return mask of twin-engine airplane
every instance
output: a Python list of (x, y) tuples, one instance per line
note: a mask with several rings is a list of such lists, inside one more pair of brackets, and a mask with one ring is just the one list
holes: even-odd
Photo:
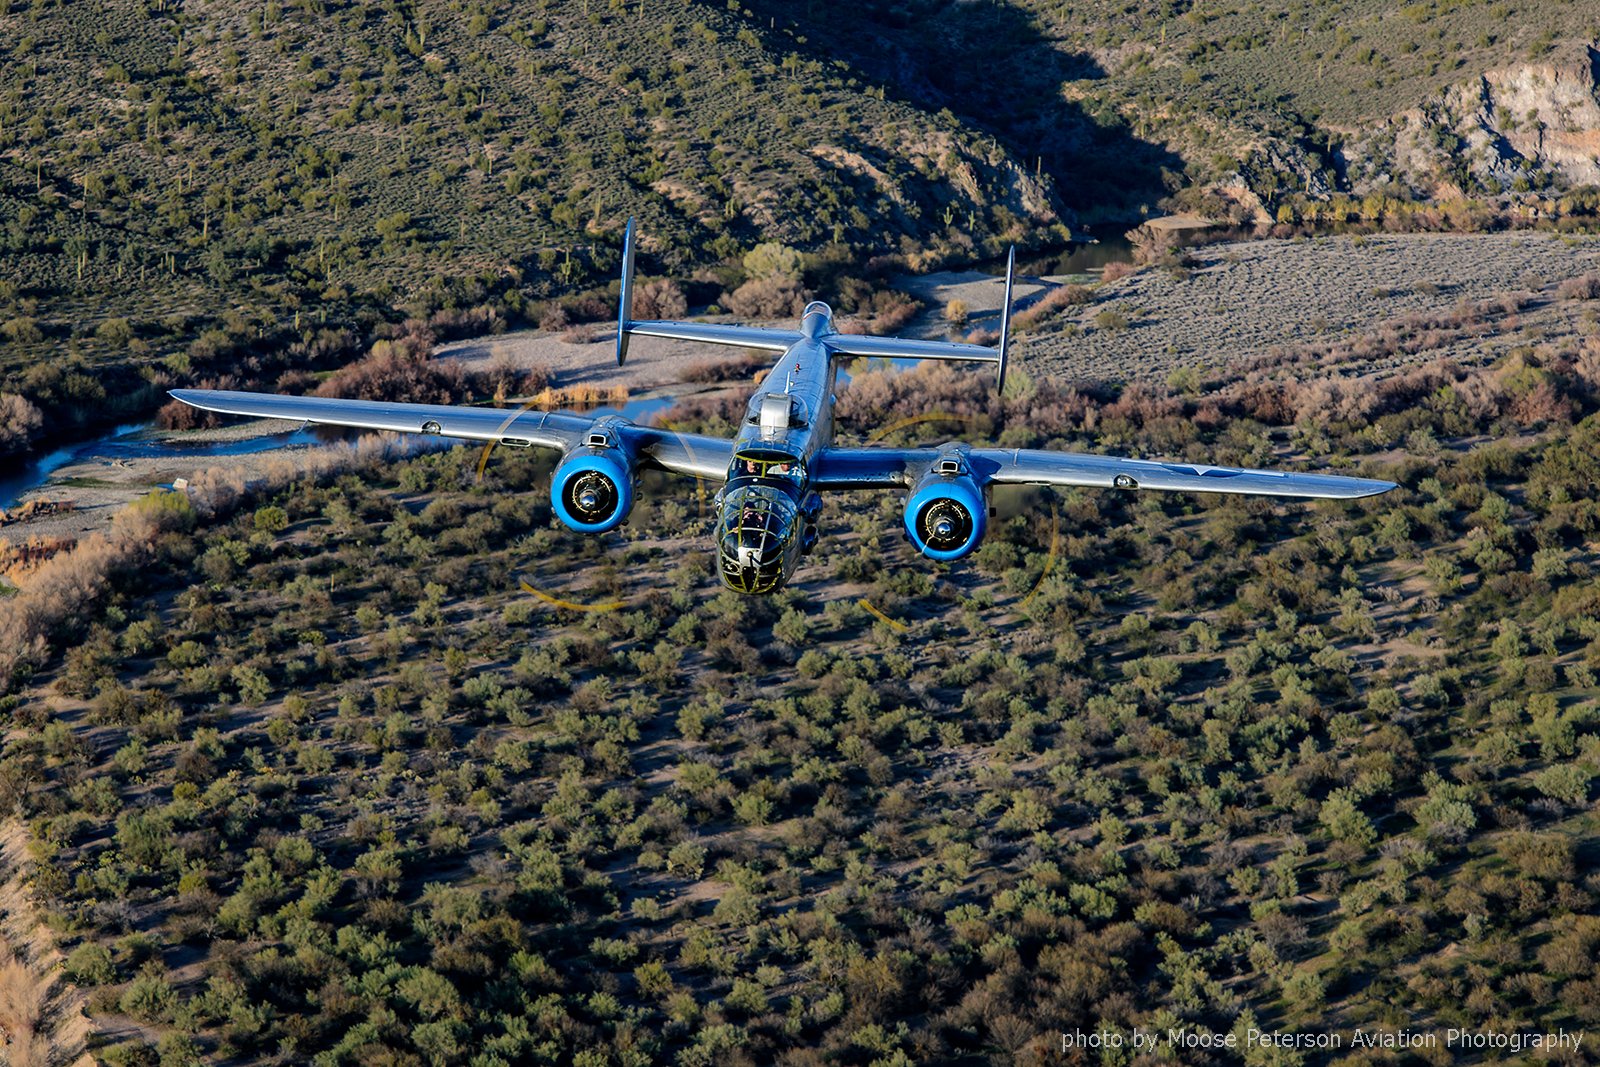
[(631, 318), (635, 226), (630, 218), (625, 232), (616, 355), (619, 366), (626, 360), (630, 336), (643, 335), (767, 350), (783, 353), (752, 394), (742, 426), (732, 440), (637, 425), (620, 417), (286, 396), (244, 392), (178, 389), (170, 395), (195, 407), (225, 414), (551, 448), (564, 454), (552, 478), (551, 499), (556, 517), (574, 531), (598, 535), (623, 523), (634, 500), (635, 472), (644, 466), (721, 482), (715, 531), (721, 581), (745, 594), (771, 594), (782, 588), (817, 540), (822, 490), (907, 489), (904, 528), (915, 548), (932, 560), (953, 561), (972, 553), (985, 534), (989, 487), (1000, 483), (1349, 499), (1382, 493), (1394, 487), (1390, 482), (1350, 477), (1220, 467), (1043, 450), (979, 448), (955, 442), (936, 448), (834, 447), (834, 392), (840, 359), (859, 357), (978, 361), (996, 365), (998, 389), (1005, 381), (1015, 250), (1009, 261), (998, 347), (839, 333), (828, 305), (816, 300), (805, 307), (796, 330)]

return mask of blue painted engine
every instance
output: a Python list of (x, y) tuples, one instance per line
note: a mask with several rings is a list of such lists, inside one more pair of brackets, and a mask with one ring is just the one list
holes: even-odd
[(552, 505), (559, 520), (573, 530), (585, 533), (602, 533), (615, 528), (626, 519), (635, 497), (631, 465), (625, 453), (615, 446), (600, 448), (583, 448), (568, 455), (556, 469), (551, 482)]
[(947, 474), (931, 472), (919, 481), (908, 500), (904, 515), (905, 527), (912, 542), (923, 555), (935, 560), (950, 561), (962, 558), (977, 548), (986, 530), (987, 507), (983, 490), (969, 473)]

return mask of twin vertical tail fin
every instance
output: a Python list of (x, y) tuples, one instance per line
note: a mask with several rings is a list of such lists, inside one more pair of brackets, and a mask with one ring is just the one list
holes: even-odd
[(997, 367), (996, 394), (1003, 394), (1007, 370), (1009, 334), (1009, 323), (1012, 307), (1015, 260), (1015, 249), (1014, 244), (1009, 250), (1008, 255), (1006, 279), (1001, 315), (997, 355)]
[(618, 328), (616, 344), (616, 360), (619, 367), (625, 364), (632, 324), (632, 291), (635, 253), (634, 246), (635, 219), (630, 216), (625, 227), (624, 244), (621, 267), (621, 284), (619, 297)]
[[(631, 313), (635, 262), (635, 220), (630, 216), (624, 232), (616, 346), (617, 366), (625, 365), (631, 334), (782, 351), (804, 337), (797, 331), (703, 323), (634, 320)], [(1003, 392), (1008, 368), (1009, 334), (1015, 275), (1015, 246), (1009, 250), (998, 343), (996, 347), (933, 340), (830, 333), (821, 342), (837, 354), (872, 358), (953, 360), (993, 363), (997, 366), (996, 391)]]

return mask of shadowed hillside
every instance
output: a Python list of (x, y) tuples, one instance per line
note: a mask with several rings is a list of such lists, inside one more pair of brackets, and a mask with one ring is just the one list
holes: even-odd
[(253, 359), (257, 378), (291, 366), (328, 365), (348, 357), (351, 337), (388, 318), (444, 314), (444, 326), (481, 332), (554, 294), (577, 291), (612, 277), (624, 218), (640, 216), (645, 270), (685, 275), (697, 266), (732, 261), (764, 239), (856, 260), (908, 250), (969, 256), (1049, 236), (1058, 217), (1052, 189), (977, 130), (866, 87), (843, 64), (809, 58), (719, 6), (471, 3), (118, 3), (99, 5), (0, 5), (0, 205), (6, 254), (0, 258), (0, 390), (25, 394), (59, 423), (148, 405), (159, 384), (206, 374), (237, 373)]
[(1379, 193), (1429, 199), (1521, 197), (1600, 181), (1593, 162), (1600, 131), (1600, 96), (1591, 44), (1600, 34), (1600, 20), (1584, 4), (1434, 1), (1397, 5), (1370, 0), (1231, 5), (1148, 0), (1062, 4), (1048, 0), (966, 3), (947, 0), (866, 0), (830, 11), (827, 33), (810, 33), (818, 4), (754, 3), (759, 15), (803, 28), (819, 53), (843, 54), (866, 75), (911, 100), (946, 108), (1044, 167), (1073, 209), (1123, 219), (1154, 208), (1162, 195), (1184, 189), (1187, 205), (1220, 212), (1230, 202), (1271, 215), (1338, 192)]
[[(1063, 97), (1064, 84), (1104, 80), (1109, 74), (1091, 52), (1046, 34), (1046, 23), (1024, 7), (1002, 3), (926, 3), (870, 2), (840, 6), (754, 2), (757, 16), (794, 20), (811, 56), (844, 56), (863, 77), (926, 109), (947, 109), (969, 127), (989, 134), (1028, 164), (1053, 178), (1061, 198), (1080, 218), (1133, 219), (1182, 186), (1183, 159), (1135, 134), (1128, 121), (1111, 109), (1078, 104)], [(816, 24), (820, 7), (827, 7), (826, 29)]]

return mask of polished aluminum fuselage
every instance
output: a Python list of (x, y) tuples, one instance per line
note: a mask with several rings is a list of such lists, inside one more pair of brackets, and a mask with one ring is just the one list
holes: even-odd
[[(809, 488), (809, 471), (818, 454), (832, 442), (837, 365), (834, 351), (822, 340), (833, 331), (831, 311), (824, 303), (812, 302), (801, 319), (802, 338), (787, 349), (752, 394), (734, 441), (734, 457), (718, 501), (717, 538), (720, 576), (728, 587), (744, 593), (773, 593), (786, 584), (806, 546), (813, 540), (820, 500)], [(788, 456), (793, 464), (780, 462)]]
[[(822, 303), (813, 301), (800, 325), (804, 338), (789, 348), (757, 386), (746, 409), (746, 418), (735, 438), (735, 453), (750, 447), (768, 448), (792, 454), (808, 466), (817, 452), (832, 442), (833, 430), (834, 389), (837, 375), (835, 353), (820, 340), (833, 330), (830, 310)], [(769, 397), (789, 396), (793, 409), (788, 426), (780, 430), (762, 426), (760, 419), (762, 407)]]

